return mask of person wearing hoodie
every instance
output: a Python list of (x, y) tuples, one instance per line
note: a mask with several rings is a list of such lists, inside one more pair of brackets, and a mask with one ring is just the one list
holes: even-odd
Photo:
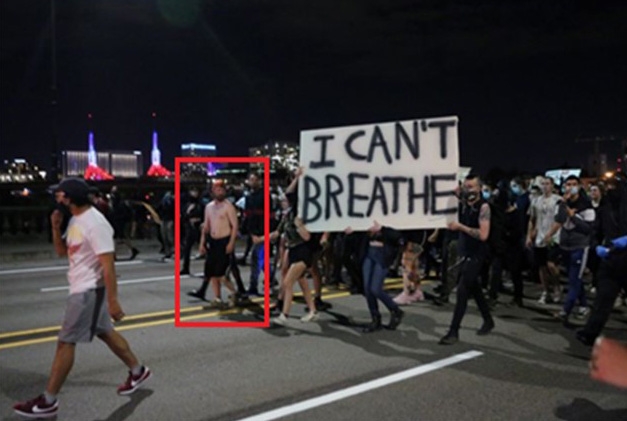
[(564, 182), (565, 192), (563, 196), (563, 200), (560, 204), (552, 228), (546, 233), (543, 243), (549, 244), (554, 234), (561, 228), (560, 237), (560, 246), (564, 263), (568, 274), (568, 295), (564, 303), (563, 309), (555, 315), (566, 325), (577, 301), (579, 302), (578, 316), (585, 317), (589, 312), (583, 282), (583, 275), (586, 264), (594, 229), (595, 213), (589, 198), (581, 192), (581, 185), (580, 180), (577, 176), (571, 175)]

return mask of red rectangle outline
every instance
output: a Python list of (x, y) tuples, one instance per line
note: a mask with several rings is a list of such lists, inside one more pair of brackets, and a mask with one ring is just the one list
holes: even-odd
[[(187, 328), (194, 327), (244, 328), (248, 327), (257, 328), (265, 328), (270, 326), (269, 298), (270, 292), (270, 259), (269, 252), (270, 248), (269, 229), (270, 201), (270, 161), (269, 157), (175, 157), (175, 275), (175, 289), (174, 293), (175, 301), (175, 327)], [(181, 322), (180, 289), (180, 226), (178, 222), (180, 218), (180, 166), (187, 163), (261, 163), (264, 167), (264, 215), (267, 215), (264, 219), (264, 322)]]

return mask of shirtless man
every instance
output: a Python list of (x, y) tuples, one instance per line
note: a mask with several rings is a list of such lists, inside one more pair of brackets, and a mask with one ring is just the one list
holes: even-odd
[(215, 198), (205, 208), (203, 225), (200, 242), (200, 253), (206, 255), (203, 284), (200, 289), (188, 292), (189, 296), (205, 300), (205, 294), (210, 282), (215, 295), (214, 304), (221, 305), (221, 282), (232, 293), (231, 297), (233, 305), (236, 295), (234, 286), (225, 275), (229, 264), (229, 256), (234, 250), (238, 229), (238, 222), (235, 208), (226, 198), (226, 188), (222, 182), (217, 181), (213, 183), (212, 192)]

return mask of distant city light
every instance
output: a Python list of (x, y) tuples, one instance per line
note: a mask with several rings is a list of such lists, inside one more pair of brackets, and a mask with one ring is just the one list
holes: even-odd
[(216, 150), (216, 146), (214, 145), (200, 144), (190, 143), (188, 144), (182, 144), (181, 147), (182, 150), (188, 150), (192, 149), (203, 150)]

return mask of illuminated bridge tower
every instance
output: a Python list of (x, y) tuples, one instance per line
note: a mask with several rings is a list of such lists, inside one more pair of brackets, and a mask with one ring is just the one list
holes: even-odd
[[(151, 156), (151, 166), (148, 171), (146, 175), (153, 177), (167, 177), (171, 176), (171, 172), (161, 165), (161, 155), (160, 151), (158, 147), (158, 135), (156, 129), (156, 124), (153, 123), (152, 147)], [(156, 118), (156, 113), (152, 112), (153, 122), (154, 122)]]

